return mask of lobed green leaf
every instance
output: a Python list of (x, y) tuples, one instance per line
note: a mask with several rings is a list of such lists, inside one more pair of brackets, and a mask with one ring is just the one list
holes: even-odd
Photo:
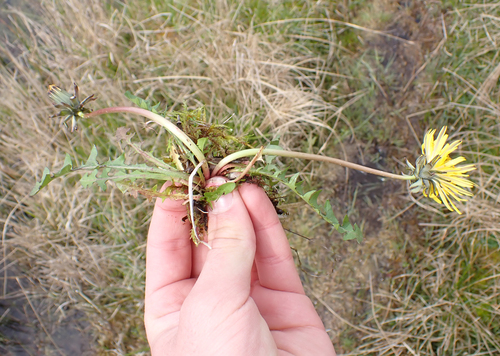
[(80, 182), (85, 189), (96, 183), (104, 192), (107, 188), (106, 183), (108, 181), (120, 182), (127, 181), (132, 183), (140, 179), (151, 179), (163, 181), (170, 180), (187, 180), (188, 176), (185, 172), (173, 170), (166, 165), (159, 167), (148, 166), (147, 164), (132, 164), (130, 165), (125, 163), (125, 155), (123, 154), (114, 159), (101, 164), (97, 160), (97, 148), (94, 146), (85, 164), (79, 167), (74, 168), (71, 158), (67, 153), (62, 169), (55, 173), (51, 173), (49, 169), (45, 168), (43, 172), (42, 177), (35, 185), (30, 193), (33, 196), (55, 179), (68, 174), (76, 173), (82, 170), (91, 171), (82, 175)]
[(219, 186), (214, 190), (210, 190), (208, 187), (204, 194), (204, 199), (205, 197), (206, 202), (210, 204), (218, 199), (223, 195), (231, 193), (236, 187), (236, 183), (232, 182), (227, 182)]
[(46, 167), (43, 172), (42, 177), (39, 182), (37, 182), (31, 191), (30, 196), (37, 194), (40, 190), (46, 186), (55, 179), (65, 175), (72, 171), (73, 164), (70, 155), (66, 154), (63, 166), (58, 172), (54, 173), (50, 173), (50, 169)]
[(132, 94), (130, 91), (125, 91), (125, 95), (128, 99), (141, 108), (144, 109), (148, 110), (154, 113), (159, 114), (158, 110), (160, 103), (157, 103), (157, 104), (153, 106), (149, 100), (145, 100)]
[(324, 206), (320, 206), (317, 200), (321, 192), (320, 190), (313, 190), (306, 192), (303, 191), (302, 182), (298, 181), (299, 173), (294, 174), (290, 178), (286, 178), (286, 174), (285, 170), (280, 170), (275, 164), (269, 164), (256, 170), (255, 173), (269, 177), (283, 184), (297, 195), (313, 209), (324, 220), (333, 226), (342, 236), (343, 240), (350, 240), (355, 239), (360, 243), (362, 240), (362, 232), (357, 224), (352, 225), (349, 220), (348, 216), (346, 215), (340, 224), (334, 213), (330, 201), (325, 202)]

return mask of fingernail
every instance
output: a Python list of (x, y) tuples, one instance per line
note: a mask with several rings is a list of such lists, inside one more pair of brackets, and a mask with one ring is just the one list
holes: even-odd
[(232, 192), (230, 193), (222, 196), (217, 200), (213, 203), (213, 208), (211, 211), (212, 214), (218, 214), (223, 213), (227, 211), (231, 208), (233, 201), (233, 194)]
[(221, 177), (212, 177), (214, 178), (210, 178), (207, 182), (206, 187), (217, 186), (219, 186), (227, 182), (228, 180), (228, 179)]
[[(233, 192), (222, 196), (217, 200), (213, 203), (213, 207), (210, 212), (213, 214), (218, 214), (223, 213), (227, 211), (231, 208), (233, 200)], [(217, 187), (227, 182), (228, 180), (227, 178), (219, 177), (212, 177), (207, 182), (206, 187)]]

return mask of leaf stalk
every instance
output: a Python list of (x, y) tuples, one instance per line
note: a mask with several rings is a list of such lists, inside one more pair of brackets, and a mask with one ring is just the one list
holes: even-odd
[(85, 114), (85, 118), (89, 118), (101, 115), (113, 113), (127, 113), (136, 114), (147, 118), (162, 126), (173, 135), (179, 139), (193, 154), (197, 158), (198, 162), (203, 162), (201, 166), (205, 179), (210, 179), (210, 172), (207, 161), (203, 153), (193, 141), (180, 129), (174, 124), (162, 116), (142, 108), (130, 107), (110, 107), (108, 108), (100, 109), (87, 114)]

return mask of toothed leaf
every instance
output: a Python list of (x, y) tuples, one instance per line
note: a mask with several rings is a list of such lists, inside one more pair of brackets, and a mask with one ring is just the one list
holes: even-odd
[(84, 188), (87, 188), (97, 181), (97, 176), (98, 170), (96, 169), (92, 171), (92, 172), (84, 174), (80, 180), (80, 182)]
[[(180, 179), (185, 181), (189, 176), (181, 171), (172, 170), (168, 165), (160, 164), (160, 167), (154, 167), (143, 164), (135, 164), (129, 165), (125, 163), (125, 158), (124, 154), (120, 155), (116, 159), (100, 164), (97, 159), (97, 148), (94, 146), (85, 164), (79, 167), (73, 167), (71, 157), (67, 154), (63, 166), (59, 172), (51, 173), (49, 169), (45, 168), (41, 179), (33, 188), (30, 194), (33, 195), (49, 184), (53, 180), (62, 176), (83, 170), (90, 171), (82, 175), (80, 181), (83, 187), (87, 188), (96, 183), (104, 192), (107, 188), (106, 181), (122, 182), (125, 181), (134, 182), (139, 179), (151, 179), (163, 181)], [(138, 151), (142, 156), (142, 151)], [(149, 157), (147, 154), (145, 158)]]
[(204, 197), (207, 202), (211, 205), (212, 202), (217, 200), (218, 199), (223, 195), (231, 193), (236, 187), (236, 183), (232, 182), (227, 182), (217, 187), (217, 189), (213, 190), (212, 191), (208, 190), (204, 193)]
[(145, 100), (132, 94), (130, 91), (126, 91), (128, 92), (125, 92), (125, 96), (131, 101), (138, 106), (143, 109), (145, 109), (158, 114), (158, 108), (160, 104), (161, 103), (157, 103), (157, 104), (153, 106), (149, 100)]
[(320, 190), (313, 190), (303, 195), (303, 199), (308, 203), (313, 206), (318, 206), (317, 199), (321, 192)]
[(68, 173), (72, 170), (72, 161), (70, 155), (66, 154), (64, 162), (62, 167), (59, 172), (55, 173), (50, 173), (50, 170), (46, 167), (43, 172), (42, 177), (39, 182), (37, 182), (30, 193), (30, 196), (37, 194), (41, 189), (48, 185), (51, 181)]
[(356, 223), (354, 226), (350, 223), (348, 216), (346, 215), (343, 220), (342, 224), (343, 225), (339, 228), (342, 229), (343, 237), (344, 240), (351, 240), (356, 239), (359, 244), (362, 240), (362, 232)]
[(359, 243), (362, 239), (362, 231), (356, 224), (353, 226), (346, 215), (341, 224), (335, 216), (330, 202), (326, 201), (323, 207), (317, 201), (321, 191), (319, 190), (312, 190), (308, 192), (303, 192), (303, 182), (298, 180), (299, 176), (299, 172), (286, 179), (285, 172), (281, 170), (274, 164), (270, 164), (253, 171), (257, 174), (260, 174), (272, 178), (285, 185), (309, 205), (319, 215), (327, 222), (333, 226), (342, 236), (343, 240), (349, 240), (356, 239)]
[(208, 138), (206, 137), (201, 137), (203, 138), (199, 138), (197, 142), (197, 146), (202, 152), (208, 140)]
[(293, 175), (287, 183), (285, 183), (290, 189), (295, 190), (296, 188), (296, 182), (299, 176), (299, 173), (297, 173)]
[(91, 152), (84, 166), (86, 167), (90, 167), (97, 166), (98, 164), (97, 159), (96, 161), (97, 153), (98, 153), (95, 145), (94, 145), (91, 150)]
[[(283, 150), (283, 148), (273, 142), (270, 142), (272, 143), (268, 145), (267, 144), (266, 149), (280, 150)], [(271, 164), (273, 160), (276, 156), (268, 155), (267, 156), (266, 154), (265, 159), (266, 164)]]

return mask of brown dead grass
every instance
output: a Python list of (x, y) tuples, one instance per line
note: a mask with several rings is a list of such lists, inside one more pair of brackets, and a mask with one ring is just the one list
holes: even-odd
[[(424, 200), (410, 198), (402, 207), (400, 195), (399, 202), (384, 212), (379, 211), (382, 227), (355, 249), (347, 247), (348, 253), (341, 252), (345, 247), (328, 244), (327, 239), (309, 243), (326, 250), (326, 258), (309, 260), (309, 267), (316, 266), (314, 278), (308, 277), (311, 294), (316, 297), (327, 325), (332, 328), (332, 335), (338, 335), (339, 351), (352, 355), (442, 355), (475, 354), (496, 355), (500, 347), (499, 304), (500, 292), (498, 219), (499, 173), (499, 139), (498, 72), (495, 56), (486, 55), (498, 51), (496, 44), (500, 35), (496, 24), (499, 6), (493, 4), (486, 6), (471, 6), (461, 11), (459, 17), (453, 10), (443, 14), (441, 21), (448, 31), (420, 67), (415, 68), (419, 78), (410, 86), (402, 82), (405, 87), (414, 89), (401, 101), (401, 92), (397, 93), (398, 81), (393, 81), (395, 110), (406, 114), (413, 131), (420, 131), (423, 117), (431, 128), (445, 124), (455, 131), (451, 139), (463, 139), (462, 154), (476, 162), (479, 168), (474, 176), (478, 185), (476, 197), (463, 206), (464, 214), (459, 216), (448, 213)], [(411, 4), (404, 15), (396, 14), (395, 18), (403, 18), (409, 13), (414, 13), (415, 9)], [(392, 54), (396, 61), (402, 59), (395, 50)], [(397, 73), (400, 63), (389, 66)], [(377, 46), (380, 56), (384, 56), (384, 49)], [(397, 21), (387, 27), (397, 28)], [(425, 209), (416, 211), (416, 204)], [(330, 277), (334, 283), (326, 282)], [(406, 111), (409, 106), (413, 111)]]
[[(80, 123), (81, 130), (75, 135), (70, 135), (60, 127), (58, 120), (49, 118), (53, 111), (46, 94), (47, 85), (54, 83), (68, 89), (75, 80), (84, 94), (96, 93), (98, 100), (95, 107), (127, 104), (123, 94), (128, 89), (140, 96), (161, 101), (173, 111), (185, 104), (190, 108), (206, 105), (209, 119), (222, 121), (234, 113), (234, 126), (238, 133), (270, 134), (264, 141), (281, 134), (283, 144), (300, 149), (302, 140), (313, 135), (324, 139), (331, 131), (330, 124), (341, 115), (335, 106), (323, 99), (321, 85), (328, 78), (338, 78), (325, 58), (321, 58), (275, 31), (271, 35), (233, 22), (237, 6), (221, 3), (215, 12), (206, 12), (178, 3), (159, 9), (142, 10), (138, 4), (106, 9), (98, 1), (44, 2), (36, 14), (31, 15), (13, 8), (6, 9), (4, 18), (14, 35), (2, 41), (0, 52), (5, 65), (0, 68), (1, 124), (1, 174), (3, 238), (3, 262), (4, 300), (19, 295), (18, 289), (7, 288), (7, 281), (18, 275), (36, 306), (36, 312), (47, 320), (62, 319), (73, 309), (85, 311), (92, 331), (87, 337), (96, 351), (105, 349), (112, 354), (138, 353), (145, 344), (142, 317), (145, 237), (151, 206), (141, 199), (125, 198), (112, 186), (105, 192), (84, 190), (71, 178), (59, 180), (33, 198), (27, 195), (45, 167), (58, 168), (67, 152), (77, 161), (85, 160), (92, 144), (96, 144), (103, 156), (115, 154), (110, 136), (119, 125), (129, 124), (147, 143), (161, 145), (161, 137), (150, 139), (154, 131), (144, 132), (144, 125), (128, 117)], [(313, 36), (323, 37), (314, 24), (303, 27)], [(47, 330), (47, 348), (57, 352), (50, 338), (51, 330)], [(331, 57), (336, 53), (333, 43), (325, 39), (327, 46), (332, 45)], [(15, 274), (11, 266), (19, 266)], [(201, 10), (202, 4), (192, 4)]]
[[(365, 223), (367, 238), (362, 245), (342, 242), (304, 207), (290, 209), (301, 220), (292, 228), (315, 239), (309, 241), (297, 236), (289, 238), (300, 253), (303, 280), (329, 331), (338, 351), (354, 355), (369, 354), (407, 355), (494, 354), (499, 341), (494, 332), (499, 314), (498, 185), (498, 70), (493, 60), (485, 66), (482, 75), (459, 73), (455, 62), (444, 65), (453, 75), (433, 80), (433, 60), (441, 64), (447, 42), (425, 42), (430, 30), (413, 23), (409, 28), (397, 25), (417, 16), (412, 10), (433, 18), (423, 24), (441, 23), (441, 16), (424, 5), (408, 10), (390, 1), (374, 2), (380, 21), (358, 23), (399, 37), (398, 29), (406, 30), (419, 46), (419, 57), (411, 62), (412, 72), (400, 62), (391, 67), (390, 55), (383, 72), (357, 52), (365, 50), (340, 40), (345, 29), (324, 21), (299, 21), (251, 27), (249, 20), (271, 22), (248, 9), (228, 2), (155, 5), (154, 1), (107, 7), (94, 0), (42, 2), (40, 10), (4, 10), (0, 19), (12, 35), (0, 41), (0, 125), (0, 220), (2, 224), (2, 301), (18, 297), (29, 299), (49, 334), (75, 310), (83, 312), (89, 325), (80, 335), (94, 347), (90, 354), (147, 354), (142, 321), (145, 240), (151, 205), (139, 198), (125, 197), (111, 185), (106, 192), (82, 189), (73, 178), (56, 181), (33, 198), (27, 195), (45, 167), (60, 168), (66, 152), (81, 162), (95, 143), (102, 157), (117, 154), (111, 136), (118, 126), (129, 125), (146, 143), (161, 148), (163, 137), (134, 117), (114, 117), (82, 123), (76, 136), (61, 129), (46, 95), (46, 87), (53, 82), (69, 90), (75, 80), (84, 94), (96, 93), (99, 99), (93, 107), (127, 105), (123, 92), (130, 90), (138, 96), (163, 102), (170, 110), (205, 105), (210, 119), (222, 121), (232, 115), (236, 133), (253, 133), (264, 141), (280, 135), (282, 144), (290, 148), (328, 153), (368, 162), (375, 156), (381, 168), (394, 167), (393, 159), (411, 155), (410, 147), (416, 146), (408, 121), (418, 135), (429, 126), (446, 123), (462, 130), (458, 135), (464, 139), (464, 154), (479, 162), (477, 197), (466, 205), (462, 217), (443, 216), (441, 207), (416, 208), (429, 202), (407, 198), (403, 188), (351, 174), (347, 183), (343, 170), (308, 164), (303, 176), (330, 188), (342, 212), (349, 211), (354, 221)], [(338, 20), (355, 22), (345, 4), (327, 5), (306, 1), (294, 16), (316, 18), (335, 11)], [(373, 101), (387, 113), (382, 135), (374, 132), (364, 143), (355, 138), (366, 129), (358, 122), (372, 116), (365, 103)], [(500, 35), (489, 20), (488, 36), (479, 35), (480, 25), (471, 30), (471, 38), (478, 39), (478, 50), (461, 59), (460, 66), (494, 49)], [(401, 52), (405, 45), (373, 31), (363, 31), (368, 50), (382, 46)], [(46, 354), (58, 354), (59, 339), (54, 342), (41, 329), (39, 341)], [(451, 9), (443, 18), (448, 28), (466, 29), (465, 17), (454, 17)], [(477, 7), (476, 20), (497, 16), (494, 7)], [(374, 68), (363, 78), (351, 68), (362, 60)], [(396, 10), (389, 28), (377, 25)], [(491, 132), (469, 128), (468, 122), (491, 128)], [(399, 146), (383, 140), (388, 137), (405, 142)], [(463, 105), (461, 98), (468, 93), (475, 99)], [(350, 109), (361, 117), (348, 119), (345, 115)], [(19, 278), (22, 288), (16, 287), (14, 276)], [(391, 77), (391, 72), (401, 73), (401, 78)]]

